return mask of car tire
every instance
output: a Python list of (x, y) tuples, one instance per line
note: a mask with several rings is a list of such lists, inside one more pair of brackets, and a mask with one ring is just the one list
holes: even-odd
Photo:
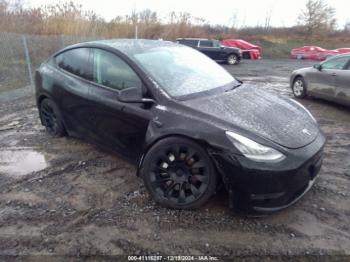
[(203, 205), (214, 194), (217, 184), (217, 177), (215, 169), (211, 159), (205, 150), (198, 144), (188, 139), (177, 137), (170, 137), (162, 140), (153, 145), (144, 158), (143, 163), (140, 169), (140, 174), (143, 179), (145, 186), (155, 201), (162, 206), (175, 209), (194, 209)]
[(292, 89), (293, 95), (297, 98), (305, 98), (307, 95), (307, 88), (306, 83), (303, 77), (299, 76), (300, 77), (296, 77), (293, 82)]
[(59, 111), (57, 107), (53, 101), (47, 98), (46, 98), (41, 101), (40, 106), (40, 116), (42, 123), (45, 127), (47, 132), (52, 136), (57, 137), (61, 137), (65, 135), (66, 134), (64, 126), (62, 121), (60, 117)]
[(239, 63), (239, 59), (237, 55), (235, 54), (230, 54), (227, 58), (227, 64), (232, 65), (234, 65)]

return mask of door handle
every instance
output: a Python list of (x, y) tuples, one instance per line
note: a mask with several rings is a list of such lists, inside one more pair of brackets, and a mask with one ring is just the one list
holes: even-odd
[(330, 74), (333, 76), (337, 76), (337, 74), (335, 73)]

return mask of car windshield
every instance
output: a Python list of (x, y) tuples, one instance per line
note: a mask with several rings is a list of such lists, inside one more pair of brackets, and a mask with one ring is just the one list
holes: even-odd
[(239, 82), (232, 77), (227, 71), (207, 57), (199, 52), (188, 47), (176, 46), (168, 46), (166, 47), (157, 47), (138, 53), (133, 54), (134, 58), (142, 68), (154, 78), (170, 96), (178, 97), (211, 90), (219, 87), (223, 87), (229, 85), (236, 86)]

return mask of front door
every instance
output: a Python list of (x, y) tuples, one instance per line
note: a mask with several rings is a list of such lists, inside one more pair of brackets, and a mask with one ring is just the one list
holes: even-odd
[(337, 57), (328, 60), (321, 64), (321, 70), (315, 69), (314, 67), (313, 71), (308, 74), (308, 92), (323, 97), (328, 97), (332, 99), (336, 98), (336, 80), (338, 76), (339, 72), (341, 72), (346, 64), (347, 64), (348, 58), (342, 57)]
[[(341, 103), (348, 105), (350, 105), (350, 62), (349, 60), (347, 64), (343, 69), (344, 70), (339, 70), (336, 77), (335, 78), (336, 100), (337, 100)], [(348, 58), (350, 61), (350, 56), (348, 56)]]
[(140, 155), (144, 139), (151, 116), (151, 111), (145, 108), (143, 104), (137, 103), (126, 103), (118, 100), (120, 90), (132, 87), (143, 88), (143, 84), (141, 80), (131, 67), (117, 55), (101, 49), (93, 49), (93, 83), (91, 87), (90, 94), (91, 98), (95, 105), (91, 110), (91, 129), (95, 132), (97, 142), (120, 152), (122, 155), (134, 160)]
[(221, 54), (225, 51), (219, 47), (215, 47), (213, 46), (213, 42), (209, 40), (200, 40), (199, 45), (199, 50), (214, 60), (222, 60), (223, 55)]

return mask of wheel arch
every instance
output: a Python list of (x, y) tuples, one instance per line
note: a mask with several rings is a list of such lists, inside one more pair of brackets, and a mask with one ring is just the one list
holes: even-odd
[(299, 77), (304, 78), (304, 75), (303, 75), (299, 73), (300, 74), (295, 75), (293, 79), (293, 83), (295, 80), (295, 79)]
[(67, 126), (64, 118), (62, 114), (61, 110), (58, 106), (50, 96), (49, 94), (43, 93), (44, 94), (40, 94), (37, 98), (37, 106), (38, 108), (40, 121), (43, 126), (43, 122), (41, 118), (40, 107), (41, 104), (44, 99), (49, 99), (55, 103), (58, 110), (58, 113), (61, 120), (64, 128), (66, 132), (67, 133), (68, 133), (67, 128)]
[(37, 99), (37, 104), (39, 108), (41, 103), (44, 99), (50, 99), (50, 97), (49, 96), (45, 94), (40, 94), (42, 95), (39, 95)]
[(239, 54), (233, 51), (232, 51), (228, 53), (227, 52), (226, 58), (227, 58), (231, 55), (235, 55), (239, 61)]

